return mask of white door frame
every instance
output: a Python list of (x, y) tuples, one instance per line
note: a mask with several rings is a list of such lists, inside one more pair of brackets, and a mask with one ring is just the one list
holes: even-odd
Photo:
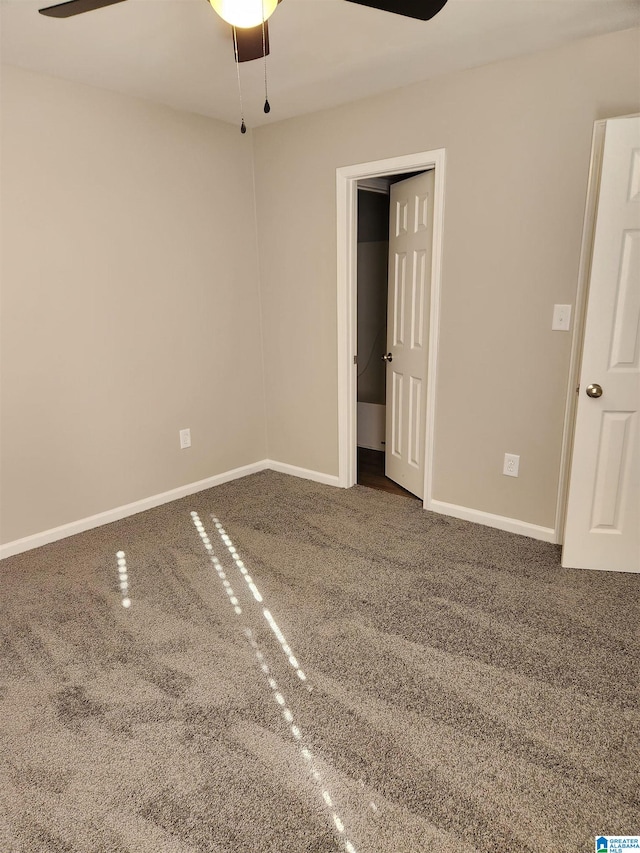
[(357, 182), (363, 179), (393, 174), (404, 174), (435, 167), (433, 247), (431, 281), (426, 413), (424, 507), (429, 510), (432, 498), (437, 365), (438, 353), (444, 206), (445, 148), (338, 168), (336, 172), (337, 212), (337, 287), (339, 486), (346, 488), (355, 485), (357, 478), (357, 367), (355, 360), (357, 349)]
[(568, 499), (568, 492), (577, 409), (577, 388), (580, 376), (587, 306), (588, 286), (591, 268), (591, 262), (602, 161), (604, 137), (607, 120), (596, 120), (593, 127), (591, 151), (582, 235), (570, 357), (569, 374), (565, 410), (555, 522), (555, 543), (563, 543)]

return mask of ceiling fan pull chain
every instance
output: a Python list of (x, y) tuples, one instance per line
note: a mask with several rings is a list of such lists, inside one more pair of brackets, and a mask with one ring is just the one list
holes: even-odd
[(241, 119), (241, 125), (240, 129), (242, 134), (245, 134), (247, 130), (244, 118), (244, 112), (243, 107), (241, 85), (239, 68), (238, 47), (236, 27), (232, 26), (233, 33), (234, 51), (238, 85), (240, 107)]
[(264, 113), (268, 114), (271, 108), (268, 100), (267, 77), (266, 48), (265, 23), (264, 4), (264, 0), (262, 0), (262, 18), (263, 16), (262, 25), (262, 45), (263, 53), (264, 71), (265, 93)]

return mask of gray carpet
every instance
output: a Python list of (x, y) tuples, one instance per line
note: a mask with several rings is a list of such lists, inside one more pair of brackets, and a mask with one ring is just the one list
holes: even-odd
[(559, 547), (425, 512), (416, 501), (356, 486), (348, 492), (266, 471), (0, 563), (2, 623), (0, 773), (1, 853), (206, 853), (245, 851), (252, 853), (424, 853), (581, 853), (593, 850), (596, 834), (631, 834), (640, 831), (638, 776), (638, 592), (640, 577), (560, 569)]

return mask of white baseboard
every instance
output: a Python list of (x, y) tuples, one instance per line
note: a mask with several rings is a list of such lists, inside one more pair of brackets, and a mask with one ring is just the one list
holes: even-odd
[(294, 476), (333, 486), (339, 486), (338, 477), (271, 460), (264, 459), (260, 461), (224, 472), (205, 479), (184, 485), (171, 490), (54, 528), (0, 545), (0, 560), (59, 540), (136, 514), (204, 490), (268, 469)]
[[(0, 545), (0, 560), (121, 519), (248, 475), (269, 469), (289, 475), (336, 487), (340, 486), (339, 477), (273, 460), (266, 459), (240, 467), (131, 503), (54, 528)], [(557, 538), (555, 530), (535, 525), (515, 519), (500, 516), (432, 499), (424, 509), (556, 544)]]
[(497, 515), (437, 500), (431, 499), (427, 504), (425, 500), (424, 508), (431, 511), (484, 525), (547, 542), (554, 543), (558, 541), (556, 531), (552, 528), (543, 527), (516, 519)]
[(57, 527), (10, 542), (0, 546), (0, 560), (118, 520), (210, 488), (264, 470), (269, 467), (266, 459), (257, 462), (224, 472), (205, 479), (187, 484), (168, 491)]
[(265, 467), (278, 472), (324, 484), (337, 487), (340, 485), (338, 476), (323, 473), (308, 469), (301, 468), (296, 466), (271, 460), (265, 460)]

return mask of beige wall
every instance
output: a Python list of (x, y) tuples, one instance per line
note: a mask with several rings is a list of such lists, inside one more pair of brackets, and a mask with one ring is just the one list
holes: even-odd
[[(162, 492), (265, 457), (264, 398), (250, 144), (230, 125), (5, 66), (2, 71), (2, 374), (1, 541), (6, 542)], [(190, 426), (194, 446), (179, 450), (178, 430)]]
[[(574, 302), (593, 120), (640, 110), (637, 30), (574, 43), (558, 50), (480, 68), (332, 110), (261, 128), (254, 136), (259, 240), (256, 253), (250, 140), (238, 136), (237, 128), (111, 93), (5, 67), (2, 74), (2, 268), (0, 542), (6, 542), (144, 498), (266, 457), (329, 474), (337, 474), (336, 237), (335, 168), (445, 146), (447, 153), (442, 319), (434, 496), (439, 500), (553, 527), (571, 336), (549, 330), (553, 303)], [(500, 474), (504, 451), (521, 454), (521, 476), (516, 480)], [(178, 429), (192, 427), (193, 448), (179, 451)], [(262, 303), (264, 342), (261, 346), (260, 299)]]
[[(443, 147), (447, 153), (440, 371), (437, 405), (435, 499), (548, 527), (554, 524), (571, 337), (550, 329), (553, 303), (574, 303), (593, 121), (639, 110), (638, 30), (577, 42), (560, 49), (479, 68), (327, 111), (260, 128), (254, 133), (269, 453), (273, 459), (333, 474), (338, 473), (335, 168)], [(504, 452), (521, 454), (519, 479), (501, 474)]]

